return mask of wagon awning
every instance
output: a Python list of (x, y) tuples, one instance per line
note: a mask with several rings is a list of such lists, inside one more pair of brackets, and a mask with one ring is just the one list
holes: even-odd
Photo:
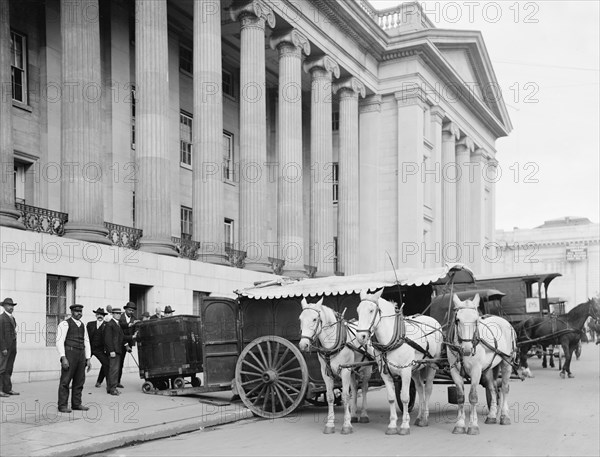
[(346, 276), (332, 276), (320, 278), (293, 280), (283, 277), (252, 287), (235, 291), (240, 296), (256, 299), (274, 299), (292, 297), (311, 297), (359, 293), (362, 290), (374, 291), (381, 288), (394, 286), (399, 282), (401, 286), (419, 286), (432, 284), (436, 285), (445, 284), (453, 275), (455, 283), (471, 283), (475, 280), (471, 270), (460, 264), (449, 264), (443, 267), (425, 269), (405, 268), (381, 272)]

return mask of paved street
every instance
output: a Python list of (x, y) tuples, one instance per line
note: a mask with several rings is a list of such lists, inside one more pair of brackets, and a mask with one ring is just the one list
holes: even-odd
[[(446, 386), (436, 385), (430, 404), (431, 412), (429, 428), (412, 427), (410, 436), (388, 436), (384, 435), (388, 418), (387, 401), (383, 389), (374, 390), (369, 397), (371, 423), (367, 424), (356, 424), (352, 435), (341, 436), (339, 419), (336, 435), (322, 435), (322, 426), (326, 412), (323, 408), (305, 407), (295, 414), (274, 421), (255, 418), (112, 451), (102, 455), (127, 456), (200, 455), (236, 456), (291, 455), (434, 455), (453, 456), (506, 455), (557, 455), (596, 456), (600, 454), (599, 431), (599, 402), (600, 346), (584, 344), (581, 360), (571, 362), (575, 379), (560, 379), (557, 369), (542, 369), (540, 359), (530, 359), (535, 378), (523, 381), (512, 381), (510, 396), (512, 426), (485, 425), (483, 414), (479, 415), (481, 435), (477, 436), (455, 435), (451, 434), (456, 408), (446, 403)], [(479, 389), (480, 404), (484, 403), (484, 391)]]

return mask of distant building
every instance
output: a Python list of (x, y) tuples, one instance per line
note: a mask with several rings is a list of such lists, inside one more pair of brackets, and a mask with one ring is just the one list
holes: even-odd
[(539, 226), (532, 229), (522, 229), (516, 228), (512, 231), (496, 230), (496, 242), (501, 254), (496, 257), (500, 260), (493, 264), (493, 273), (530, 272), (557, 272), (563, 275), (555, 279), (549, 287), (549, 297), (560, 297), (568, 300), (565, 307), (567, 311), (576, 305), (600, 294), (600, 224), (591, 222), (589, 219), (580, 217), (566, 217), (558, 219), (550, 220)]

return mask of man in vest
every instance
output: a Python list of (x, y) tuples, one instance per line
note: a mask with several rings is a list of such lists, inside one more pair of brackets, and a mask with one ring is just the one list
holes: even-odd
[(107, 393), (114, 395), (119, 395), (120, 393), (117, 388), (118, 386), (119, 371), (121, 358), (124, 354), (124, 335), (119, 323), (119, 319), (122, 313), (120, 308), (112, 308), (112, 319), (106, 323), (105, 334), (105, 349), (109, 357), (109, 370), (107, 378)]
[[(76, 304), (70, 306), (71, 317), (63, 321), (58, 325), (56, 339), (56, 347), (60, 356), (61, 372), (58, 394), (58, 411), (62, 413), (70, 413), (74, 410), (88, 411), (88, 407), (82, 405), (82, 392), (85, 379), (86, 366), (88, 373), (91, 368), (91, 350), (89, 338), (85, 325), (81, 321), (83, 305)], [(71, 410), (68, 406), (69, 388), (72, 381)]]
[(101, 367), (96, 382), (95, 387), (100, 387), (105, 377), (107, 376), (109, 368), (109, 359), (105, 352), (105, 343), (104, 332), (106, 325), (103, 318), (107, 315), (103, 308), (99, 308), (94, 311), (96, 319), (87, 323), (87, 330), (90, 341), (92, 355), (96, 357), (101, 364)]
[(11, 298), (5, 298), (0, 304), (4, 308), (4, 312), (0, 316), (0, 397), (8, 397), (11, 395), (19, 395), (19, 393), (12, 390), (12, 385), (11, 378), (17, 351), (16, 330), (16, 322), (12, 314), (16, 305)]
[[(120, 315), (119, 322), (120, 327), (123, 331), (125, 348), (126, 352), (130, 353), (135, 343), (133, 336), (135, 332), (135, 327), (140, 321), (135, 318), (134, 314), (137, 309), (135, 302), (128, 302), (124, 307), (125, 313)], [(124, 352), (120, 362), (118, 381), (117, 387), (122, 388), (124, 387), (121, 382), (124, 360), (127, 353)]]

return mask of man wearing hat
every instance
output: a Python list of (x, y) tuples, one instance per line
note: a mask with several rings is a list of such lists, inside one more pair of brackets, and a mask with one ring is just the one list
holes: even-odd
[(109, 357), (109, 369), (107, 379), (107, 393), (114, 395), (118, 395), (121, 393), (117, 390), (119, 375), (119, 368), (121, 365), (121, 359), (124, 354), (124, 334), (119, 324), (119, 320), (122, 313), (120, 308), (113, 307), (112, 310), (112, 319), (106, 323), (106, 327), (104, 331), (105, 337), (105, 349)]
[(96, 316), (95, 320), (88, 322), (86, 327), (90, 341), (91, 351), (92, 355), (96, 357), (101, 364), (101, 367), (96, 382), (95, 387), (100, 387), (105, 377), (108, 373), (109, 367), (109, 359), (105, 352), (104, 331), (106, 326), (104, 319), (107, 314), (102, 307), (94, 311)]
[(4, 312), (0, 316), (0, 397), (8, 397), (11, 395), (19, 395), (19, 393), (12, 390), (12, 385), (11, 378), (17, 351), (16, 330), (16, 322), (12, 314), (15, 306), (18, 305), (10, 298), (5, 298), (0, 304), (4, 308)]
[(165, 306), (164, 313), (165, 317), (172, 317), (174, 313), (175, 310), (172, 309), (170, 305), (166, 305), (168, 306)]
[[(123, 331), (125, 348), (127, 352), (131, 352), (131, 349), (135, 344), (133, 336), (135, 332), (135, 325), (140, 322), (133, 316), (137, 308), (136, 303), (129, 301), (124, 307), (125, 313), (120, 316), (119, 323), (120, 326)], [(123, 353), (122, 359), (121, 357), (118, 381), (118, 387), (123, 388), (121, 381), (124, 361), (126, 353)]]
[[(69, 413), (73, 410), (80, 410), (85, 411), (90, 409), (82, 404), (82, 392), (85, 379), (86, 366), (88, 373), (91, 368), (91, 350), (89, 338), (86, 327), (81, 321), (83, 305), (75, 304), (70, 306), (71, 316), (57, 326), (56, 347), (60, 357), (61, 371), (58, 394), (58, 412)], [(68, 406), (69, 389), (72, 381), (71, 404), (71, 410)]]

